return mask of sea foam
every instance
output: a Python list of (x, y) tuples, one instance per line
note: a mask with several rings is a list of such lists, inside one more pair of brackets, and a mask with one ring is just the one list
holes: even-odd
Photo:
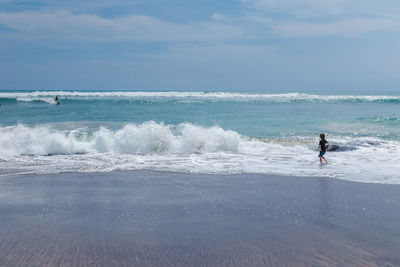
[(0, 92), (0, 98), (18, 99), (16, 101), (40, 101), (52, 103), (55, 96), (59, 96), (61, 99), (68, 98), (88, 99), (93, 98), (127, 98), (164, 99), (168, 98), (193, 99), (247, 101), (265, 101), (282, 102), (305, 101), (332, 102), (350, 101), (363, 102), (374, 102), (378, 101), (400, 102), (400, 95), (352, 95), (348, 94), (344, 95), (315, 94), (301, 93), (283, 93), (279, 94), (267, 93), (250, 93), (228, 92), (183, 92), (178, 91), (158, 92), (111, 91), (93, 91), (89, 92), (75, 91), (36, 91), (34, 92)]
[(0, 127), (0, 173), (7, 174), (11, 170), (16, 173), (95, 172), (148, 169), (166, 171), (197, 173), (254, 173), (305, 176), (334, 177), (351, 181), (400, 184), (400, 142), (392, 140), (383, 140), (378, 138), (362, 137), (353, 138), (349, 137), (330, 136), (329, 141), (341, 147), (335, 152), (328, 152), (327, 157), (330, 164), (320, 167), (318, 161), (318, 138), (296, 137), (260, 139), (249, 138), (234, 131), (223, 129), (217, 126), (205, 127), (188, 123), (169, 125), (149, 121), (142, 124), (129, 123), (117, 129), (110, 129), (106, 127), (90, 128), (80, 128), (69, 130), (63, 130), (57, 125), (44, 125), (30, 126), (19, 124), (14, 126)]
[(0, 158), (4, 159), (17, 156), (26, 155), (61, 155), (94, 153), (98, 152), (102, 153), (109, 152), (124, 154), (150, 154), (154, 153), (167, 154), (197, 153), (227, 151), (237, 152), (241, 138), (239, 134), (233, 131), (226, 131), (216, 126), (208, 128), (193, 125), (189, 123), (184, 123), (176, 126), (172, 125), (166, 125), (151, 121), (139, 125), (133, 124), (128, 124), (118, 130), (113, 131), (105, 127), (101, 127), (97, 131), (91, 132), (83, 130), (76, 130), (64, 131), (56, 130), (48, 125), (30, 127), (20, 124), (16, 126), (0, 127), (0, 146), (2, 150), (0, 154)]

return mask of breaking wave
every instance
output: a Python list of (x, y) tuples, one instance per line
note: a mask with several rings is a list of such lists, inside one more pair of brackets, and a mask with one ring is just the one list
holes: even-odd
[(82, 92), (84, 91), (37, 91), (33, 92), (0, 92), (0, 99), (13, 99), (24, 102), (31, 101), (40, 101), (50, 103), (54, 103), (53, 98), (58, 95), (60, 98), (85, 99), (99, 98), (104, 99), (110, 98), (135, 99), (186, 99), (190, 101), (194, 99), (200, 100), (233, 101), (258, 101), (281, 102), (299, 102), (303, 101), (318, 102), (389, 102), (400, 103), (400, 95), (328, 95), (297, 93), (270, 94), (262, 93), (246, 93), (224, 92), (144, 92), (122, 91)]
[(198, 173), (255, 173), (302, 176), (334, 177), (351, 181), (400, 184), (400, 142), (376, 138), (356, 137), (330, 137), (329, 141), (336, 146), (335, 152), (329, 152), (327, 156), (330, 164), (322, 167), (318, 165), (317, 150), (318, 139), (311, 137), (299, 137), (256, 139), (244, 136), (234, 131), (223, 129), (217, 126), (208, 128), (188, 123), (169, 125), (149, 121), (142, 124), (127, 124), (118, 129), (99, 127), (95, 129), (82, 127), (69, 130), (61, 130), (58, 124), (30, 126), (20, 124), (12, 126), (0, 127), (0, 174), (15, 173), (97, 172), (120, 170), (130, 170), (149, 169), (163, 171)]
[(16, 100), (20, 102), (41, 102), (53, 104), (54, 103), (55, 105), (56, 101), (53, 98), (49, 97), (17, 97)]
[(113, 131), (107, 128), (103, 127), (93, 132), (82, 130), (62, 131), (53, 129), (49, 126), (40, 126), (30, 127), (23, 125), (4, 127), (0, 128), (0, 146), (2, 150), (0, 154), (0, 158), (6, 158), (24, 155), (63, 155), (112, 152), (123, 154), (148, 154), (157, 153), (166, 154), (199, 153), (225, 151), (237, 152), (242, 137), (237, 133), (232, 131), (226, 131), (217, 126), (209, 128), (205, 128), (186, 123), (181, 124), (176, 126), (160, 124), (151, 121), (139, 125), (131, 124), (127, 124), (121, 129)]

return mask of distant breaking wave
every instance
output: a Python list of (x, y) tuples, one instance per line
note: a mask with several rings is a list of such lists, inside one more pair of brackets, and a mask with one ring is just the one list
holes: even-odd
[(168, 92), (152, 92), (112, 91), (94, 92), (72, 91), (37, 91), (33, 92), (0, 92), (0, 100), (14, 99), (18, 101), (39, 101), (53, 103), (53, 97), (58, 96), (62, 99), (66, 98), (79, 99), (84, 99), (99, 98), (106, 99), (110, 98), (145, 99), (190, 99), (228, 101), (259, 101), (282, 102), (311, 101), (322, 102), (344, 102), (348, 101), (355, 102), (400, 102), (400, 95), (327, 95), (317, 94), (295, 93), (269, 94), (264, 93), (260, 94), (254, 93), (220, 92), (176, 92), (172, 91)]

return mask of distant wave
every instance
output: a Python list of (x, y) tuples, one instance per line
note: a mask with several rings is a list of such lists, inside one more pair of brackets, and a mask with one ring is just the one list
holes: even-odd
[(43, 102), (47, 103), (54, 104), (56, 103), (54, 99), (50, 97), (17, 97), (16, 100), (22, 102)]
[(329, 141), (339, 147), (336, 151), (327, 154), (330, 164), (321, 168), (318, 164), (317, 151), (317, 139), (313, 137), (302, 137), (255, 139), (244, 136), (234, 131), (223, 129), (217, 126), (207, 127), (185, 123), (170, 125), (149, 121), (142, 124), (126, 124), (118, 129), (113, 130), (103, 127), (86, 129), (81, 127), (70, 130), (61, 130), (60, 125), (46, 125), (28, 126), (20, 124), (12, 126), (0, 127), (0, 174), (9, 170), (19, 170), (19, 173), (98, 172), (117, 170), (127, 170), (150, 169), (154, 170), (199, 173), (257, 173), (306, 176), (336, 177), (341, 179), (364, 182), (400, 184), (400, 142), (392, 140), (384, 140), (377, 138), (358, 138), (330, 136)]
[(309, 101), (322, 102), (344, 102), (348, 101), (355, 102), (400, 102), (400, 95), (329, 95), (317, 94), (295, 93), (270, 94), (266, 93), (247, 93), (225, 92), (176, 92), (172, 91), (168, 92), (153, 92), (111, 91), (94, 92), (72, 91), (37, 91), (33, 92), (0, 92), (0, 99), (15, 99), (19, 101), (33, 101), (37, 100), (51, 103), (51, 100), (58, 95), (61, 99), (68, 98), (81, 98), (85, 99), (96, 98), (126, 98), (133, 99), (137, 98), (144, 99), (185, 99), (216, 100), (221, 101), (225, 100), (236, 101), (260, 101), (283, 102)]

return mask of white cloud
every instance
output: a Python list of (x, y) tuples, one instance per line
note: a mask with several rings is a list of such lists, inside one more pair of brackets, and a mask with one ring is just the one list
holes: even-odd
[(219, 13), (215, 13), (211, 16), (213, 20), (221, 20), (225, 19), (225, 16), (222, 14)]
[[(213, 22), (197, 22), (185, 24), (180, 24), (167, 21), (148, 16), (132, 16), (110, 19), (90, 14), (73, 14), (69, 12), (61, 11), (55, 12), (36, 12), (0, 13), (0, 23), (18, 32), (12, 33), (14, 37), (33, 38), (49, 38), (96, 41), (220, 41), (240, 37), (243, 33), (241, 29), (221, 23)], [(10, 38), (11, 33), (7, 33)]]
[(400, 5), (398, 0), (387, 0), (383, 1), (379, 0), (240, 0), (245, 3), (246, 3), (251, 7), (259, 11), (284, 13), (297, 16), (298, 17), (319, 17), (327, 15), (361, 15), (391, 16), (398, 17), (400, 10)]
[(337, 12), (340, 7), (346, 0), (241, 0), (254, 6), (253, 7), (270, 11), (279, 12), (283, 12), (301, 14), (305, 14), (317, 11), (332, 12)]
[(353, 1), (355, 0), (240, 0), (246, 3), (255, 10), (263, 12), (288, 14), (295, 17), (300, 18), (319, 17), (329, 15), (337, 15), (343, 13), (343, 3)]
[(315, 23), (293, 22), (289, 22), (279, 23), (273, 26), (272, 27), (277, 34), (283, 36), (290, 37), (313, 36), (333, 36), (352, 37), (356, 37), (364, 33), (380, 31), (400, 31), (400, 21), (396, 20), (380, 18), (374, 19), (368, 19), (356, 18), (354, 19), (349, 19), (336, 21), (328, 23)]
[[(276, 35), (286, 37), (325, 36), (356, 37), (366, 33), (375, 32), (400, 32), (400, 17), (396, 16), (370, 15), (366, 13), (368, 8), (372, 10), (370, 6), (359, 5), (360, 13), (355, 15), (345, 14), (350, 11), (343, 7), (347, 5), (351, 12), (357, 12), (357, 8), (349, 8), (360, 2), (356, 0), (258, 0), (241, 0), (264, 11), (273, 11), (286, 12), (286, 16), (271, 16), (266, 13), (252, 11), (242, 18), (254, 25), (264, 26), (266, 29), (270, 29)], [(375, 3), (375, 0), (365, 0), (365, 4)], [(374, 12), (378, 13), (377, 8)], [(327, 17), (322, 16), (330, 14)]]
[[(106, 18), (92, 14), (75, 14), (68, 11), (16, 12), (0, 12), (0, 24), (15, 31), (4, 31), (0, 34), (0, 38), (19, 38), (41, 40), (70, 40), (100, 42), (140, 41), (157, 42), (220, 42), (261, 40), (278, 36), (289, 37), (316, 36), (329, 36), (356, 37), (367, 32), (385, 31), (398, 32), (400, 28), (400, 18), (387, 16), (345, 15), (331, 16), (326, 19), (321, 18), (321, 14), (336, 12), (342, 12), (345, 0), (241, 0), (253, 6), (265, 10), (269, 9), (289, 12), (293, 11), (299, 13), (301, 9), (304, 14), (318, 17), (318, 20), (306, 20), (296, 15), (274, 17), (252, 10), (245, 15), (235, 17), (219, 13), (215, 13), (201, 21), (182, 23), (177, 23), (156, 18), (151, 16), (135, 15), (113, 18)], [(358, 0), (346, 0), (349, 5), (358, 3)], [(365, 3), (371, 3), (376, 0), (365, 0)]]

